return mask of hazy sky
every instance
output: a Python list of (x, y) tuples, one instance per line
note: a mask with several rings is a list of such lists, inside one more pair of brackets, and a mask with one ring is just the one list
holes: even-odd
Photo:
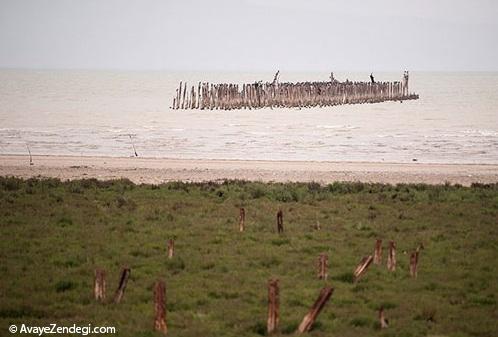
[(160, 0), (0, 0), (0, 68), (81, 68), (207, 70), (315, 70), (319, 71), (342, 70), (498, 70), (498, 0), (377, 0), (373, 1), (295, 0)]

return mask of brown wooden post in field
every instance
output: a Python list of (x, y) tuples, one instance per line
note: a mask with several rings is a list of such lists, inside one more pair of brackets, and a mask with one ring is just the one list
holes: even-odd
[(373, 263), (377, 265), (382, 263), (382, 241), (381, 239), (377, 239), (376, 241), (374, 253), (374, 258)]
[(419, 251), (418, 250), (416, 251), (411, 253), (410, 258), (410, 273), (411, 277), (415, 278), (417, 277), (418, 259), (419, 255)]
[(373, 257), (371, 255), (363, 257), (359, 264), (357, 266), (354, 272), (354, 282), (356, 282), (366, 271), (368, 267), (369, 267), (373, 260)]
[(297, 332), (302, 334), (303, 333), (310, 331), (311, 328), (317, 317), (323, 308), (330, 298), (332, 294), (334, 289), (331, 287), (324, 287), (321, 291), (318, 298), (313, 305), (310, 310), (303, 319), (298, 328)]
[(326, 280), (328, 277), (328, 271), (327, 273), (328, 265), (328, 257), (325, 253), (321, 253), (319, 256), (318, 261), (318, 278)]
[(106, 292), (106, 288), (105, 271), (102, 269), (98, 268), (95, 270), (94, 287), (94, 294), (95, 300), (102, 302), (105, 300)]
[(396, 267), (396, 245), (394, 241), (390, 241), (389, 244), (388, 256), (387, 261), (387, 267), (389, 271), (395, 271)]
[(282, 210), (279, 210), (277, 214), (277, 229), (278, 233), (282, 233), (284, 231), (283, 222), (283, 214)]
[(277, 331), (279, 322), (279, 279), (270, 279), (268, 283), (268, 309), (267, 330), (267, 334), (271, 334)]
[(174, 241), (175, 240), (171, 239), (168, 242), (168, 258), (171, 259), (173, 258), (174, 254)]
[(124, 294), (131, 271), (129, 267), (123, 267), (118, 288), (116, 291), (114, 301), (116, 303), (120, 303)]
[(242, 206), (240, 209), (239, 220), (239, 231), (242, 232), (245, 230), (245, 210)]
[(385, 317), (384, 312), (384, 308), (382, 307), (380, 307), (379, 311), (379, 315), (380, 327), (383, 329), (388, 327), (388, 321)]
[(163, 333), (163, 334), (167, 334), (167, 327), (165, 319), (166, 319), (166, 305), (165, 300), (166, 294), (166, 290), (165, 281), (160, 280), (155, 283), (154, 290), (154, 304), (155, 312), (154, 329)]

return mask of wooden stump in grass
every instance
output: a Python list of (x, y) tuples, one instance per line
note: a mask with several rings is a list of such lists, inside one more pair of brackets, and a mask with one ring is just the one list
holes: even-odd
[(354, 276), (354, 282), (357, 282), (361, 276), (363, 276), (372, 262), (373, 261), (373, 257), (370, 255), (368, 256), (363, 257), (359, 264), (357, 266), (353, 274)]
[(105, 270), (97, 268), (95, 271), (94, 286), (94, 294), (95, 300), (102, 302), (105, 300), (106, 290)]
[(171, 259), (173, 258), (174, 254), (174, 241), (175, 240), (171, 239), (168, 242), (168, 258)]
[(131, 271), (129, 267), (124, 267), (122, 270), (119, 284), (115, 294), (114, 301), (116, 303), (120, 303), (123, 297)]
[(267, 334), (271, 334), (277, 331), (278, 327), (279, 319), (279, 279), (271, 279), (268, 283), (268, 309), (267, 330)]
[(330, 298), (332, 294), (334, 289), (331, 287), (324, 287), (321, 291), (318, 298), (310, 309), (310, 310), (303, 319), (298, 328), (297, 333), (301, 333), (310, 332), (311, 328), (317, 317), (323, 308)]
[(417, 251), (411, 253), (410, 258), (410, 273), (411, 277), (416, 278), (417, 276), (418, 261), (419, 253), (418, 248)]
[(245, 210), (244, 208), (240, 208), (239, 221), (239, 231), (242, 232), (245, 230)]
[(154, 329), (163, 333), (163, 334), (167, 334), (166, 315), (166, 304), (165, 300), (166, 294), (166, 289), (165, 282), (160, 280), (155, 283), (154, 290), (154, 304), (155, 312)]
[(396, 267), (396, 245), (394, 241), (390, 241), (389, 244), (388, 256), (387, 261), (387, 267), (389, 271), (395, 271)]
[(377, 239), (376, 241), (374, 253), (374, 258), (373, 263), (377, 265), (381, 264), (382, 260), (382, 241), (381, 239)]
[(385, 317), (384, 313), (384, 309), (382, 306), (379, 310), (379, 320), (381, 329), (383, 329), (388, 327), (388, 321)]
[(319, 256), (318, 261), (318, 278), (326, 280), (328, 277), (328, 257), (325, 253), (321, 253)]
[(283, 211), (281, 210), (280, 209), (277, 213), (277, 231), (278, 233), (282, 233), (284, 231), (283, 222)]

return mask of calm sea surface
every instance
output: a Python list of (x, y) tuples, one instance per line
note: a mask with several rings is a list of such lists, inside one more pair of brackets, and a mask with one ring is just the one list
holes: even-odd
[[(199, 81), (239, 83), (273, 79), (273, 73), (204, 73), (0, 70), (0, 154), (27, 154), (27, 143), (33, 154), (116, 156), (128, 156), (132, 155), (131, 134), (138, 154), (143, 157), (286, 160), (411, 162), (414, 158), (420, 162), (451, 163), (498, 163), (498, 73), (410, 73), (410, 90), (420, 94), (418, 101), (395, 102), (316, 108), (306, 108), (217, 111), (203, 110), (170, 110), (172, 99), (180, 80), (193, 84)], [(280, 81), (328, 80), (328, 73), (288, 73), (282, 72)], [(337, 73), (336, 79), (368, 80), (368, 73)], [(374, 74), (377, 80), (401, 80), (401, 70), (398, 74), (380, 73)]]

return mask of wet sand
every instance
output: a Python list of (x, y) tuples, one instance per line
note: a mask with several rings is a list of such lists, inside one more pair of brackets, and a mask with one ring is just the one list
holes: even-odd
[(338, 181), (356, 181), (394, 184), (399, 183), (413, 183), (442, 184), (447, 183), (469, 185), (474, 182), (483, 183), (491, 183), (498, 182), (498, 165), (468, 164), (384, 163), (360, 162), (324, 162), (213, 160), (168, 159), (148, 158), (59, 156), (33, 156), (33, 165), (29, 166), (29, 157), (16, 155), (2, 155), (0, 159), (0, 175), (26, 178), (35, 177), (50, 177), (65, 180), (89, 178), (96, 178), (101, 180), (127, 178), (136, 183), (147, 183), (156, 184), (171, 181), (187, 181), (191, 182), (218, 181), (229, 179), (269, 182), (306, 182), (315, 181), (323, 184)]

